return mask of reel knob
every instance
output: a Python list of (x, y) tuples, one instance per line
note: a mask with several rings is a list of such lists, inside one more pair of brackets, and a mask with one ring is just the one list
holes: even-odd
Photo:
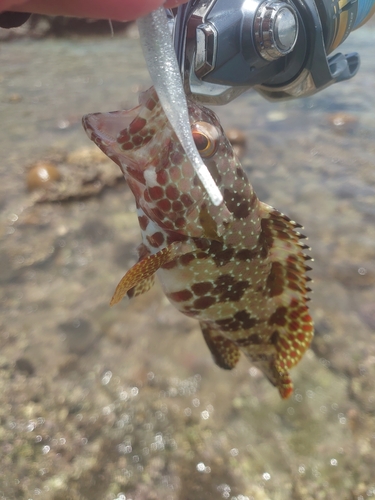
[(262, 58), (269, 61), (275, 60), (286, 55), (292, 51), (295, 45), (298, 35), (298, 20), (296, 12), (293, 6), (287, 3), (273, 0), (267, 0), (260, 5), (257, 10), (254, 21), (254, 37), (257, 49)]

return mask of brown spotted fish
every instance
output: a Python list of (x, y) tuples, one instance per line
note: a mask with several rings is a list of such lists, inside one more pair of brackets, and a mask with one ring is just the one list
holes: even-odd
[(297, 364), (310, 344), (313, 334), (313, 323), (308, 311), (306, 294), (308, 293), (305, 261), (310, 258), (304, 253), (307, 246), (300, 243), (301, 234), (296, 231), (299, 226), (284, 215), (258, 199), (213, 111), (188, 100), (189, 114), (194, 140), (201, 155), (224, 197), (225, 205), (214, 206), (209, 198), (164, 114), (155, 91), (152, 87), (140, 96), (140, 106), (131, 110), (87, 115), (82, 121), (89, 136), (122, 170), (135, 197), (142, 240), (139, 250), (139, 261), (127, 272), (118, 285), (111, 302), (115, 305), (126, 295), (130, 298), (145, 292), (153, 285), (155, 272), (159, 276), (165, 293), (172, 304), (183, 313), (199, 320), (203, 335), (217, 365), (225, 369), (233, 369), (242, 352), (278, 389), (282, 398), (289, 398), (294, 388), (288, 371)]

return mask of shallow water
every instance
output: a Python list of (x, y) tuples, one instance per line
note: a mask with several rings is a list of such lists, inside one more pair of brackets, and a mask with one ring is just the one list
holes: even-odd
[[(35, 195), (26, 191), (27, 167), (38, 159), (53, 158), (73, 175), (87, 166), (91, 146), (80, 124), (82, 114), (134, 106), (138, 91), (150, 85), (137, 40), (119, 38), (107, 39), (20, 41), (2, 45), (0, 55), (1, 165), (0, 316), (0, 499), (168, 499), (173, 500), (226, 499), (362, 499), (375, 496), (375, 397), (373, 383), (375, 372), (375, 163), (374, 27), (352, 34), (342, 50), (359, 50), (363, 65), (357, 78), (330, 88), (310, 99), (272, 105), (250, 92), (219, 112), (225, 126), (242, 128), (248, 139), (243, 163), (260, 198), (304, 225), (314, 259), (312, 310), (317, 333), (310, 350), (292, 374), (296, 391), (289, 401), (281, 401), (275, 389), (244, 360), (234, 372), (223, 372), (213, 364), (195, 321), (187, 319), (170, 306), (158, 287), (129, 303), (110, 308), (108, 302), (120, 277), (134, 263), (139, 239), (133, 199), (124, 182), (118, 181), (95, 197), (35, 205)], [(332, 125), (331, 115), (342, 110), (357, 121), (343, 131)]]

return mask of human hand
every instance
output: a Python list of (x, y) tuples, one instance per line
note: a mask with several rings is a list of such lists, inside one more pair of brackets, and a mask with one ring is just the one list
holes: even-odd
[(163, 5), (170, 8), (186, 2), (188, 0), (167, 0), (164, 4), (164, 0), (61, 0), (0, 0), (0, 12), (5, 10), (43, 14), (50, 15), (57, 15), (103, 19), (108, 19), (122, 21), (129, 21), (145, 15), (150, 12)]

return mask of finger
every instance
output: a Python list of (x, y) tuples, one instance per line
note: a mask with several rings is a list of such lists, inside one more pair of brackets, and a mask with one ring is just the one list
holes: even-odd
[[(54, 1), (48, 0), (29, 0), (19, 3), (19, 0), (0, 0), (0, 9), (9, 9), (17, 11), (29, 12), (50, 15), (61, 15), (77, 17), (85, 17), (101, 19), (109, 19), (123, 21), (127, 21), (135, 19), (148, 13), (164, 4), (164, 0), (107, 0), (104, 2), (101, 0), (58, 0)], [(168, 0), (165, 4), (166, 7), (174, 7), (182, 3), (187, 0)]]

